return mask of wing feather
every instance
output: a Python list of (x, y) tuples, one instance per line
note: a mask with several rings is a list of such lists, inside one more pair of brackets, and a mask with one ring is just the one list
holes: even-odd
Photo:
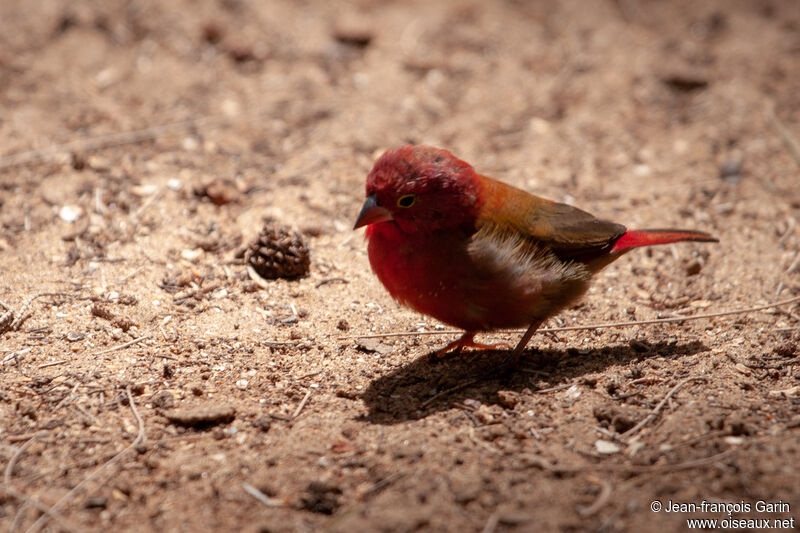
[(478, 229), (485, 223), (514, 230), (547, 247), (561, 259), (584, 261), (606, 252), (626, 231), (625, 226), (599, 219), (580, 209), (566, 204), (549, 201), (490, 178), (480, 176), (480, 180), (486, 200), (478, 217), (480, 223)]

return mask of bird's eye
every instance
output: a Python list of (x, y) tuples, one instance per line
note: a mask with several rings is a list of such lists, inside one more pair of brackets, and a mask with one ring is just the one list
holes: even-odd
[(397, 199), (397, 206), (401, 208), (410, 208), (415, 204), (416, 200), (416, 196), (413, 194), (406, 194)]

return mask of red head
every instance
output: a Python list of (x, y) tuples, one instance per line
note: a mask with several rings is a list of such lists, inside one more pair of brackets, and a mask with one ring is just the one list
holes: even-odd
[(375, 163), (367, 178), (366, 189), (367, 199), (354, 227), (393, 221), (403, 232), (412, 233), (418, 231), (435, 231), (439, 229), (472, 228), (482, 202), (479, 183), (473, 168), (446, 150), (425, 146), (413, 146), (409, 145), (385, 152)]

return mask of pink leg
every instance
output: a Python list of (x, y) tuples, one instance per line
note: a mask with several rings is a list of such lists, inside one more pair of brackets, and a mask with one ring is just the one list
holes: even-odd
[(438, 350), (434, 354), (434, 358), (439, 358), (448, 353), (454, 351), (456, 355), (461, 352), (462, 349), (466, 347), (471, 348), (484, 349), (511, 348), (507, 343), (486, 344), (478, 343), (474, 341), (475, 332), (465, 332), (465, 334), (457, 340), (452, 342), (443, 348)]
[(507, 363), (508, 365), (512, 366), (516, 365), (523, 351), (534, 334), (544, 321), (540, 320), (532, 323), (526, 331), (514, 349)]

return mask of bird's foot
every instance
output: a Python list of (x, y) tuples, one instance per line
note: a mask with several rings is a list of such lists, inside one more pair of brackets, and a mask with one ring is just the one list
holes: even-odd
[(447, 354), (458, 355), (465, 348), (473, 348), (485, 350), (489, 350), (501, 348), (509, 349), (511, 346), (505, 343), (486, 344), (475, 342), (474, 340), (475, 332), (467, 332), (461, 337), (435, 352), (431, 355), (433, 360), (442, 360)]

